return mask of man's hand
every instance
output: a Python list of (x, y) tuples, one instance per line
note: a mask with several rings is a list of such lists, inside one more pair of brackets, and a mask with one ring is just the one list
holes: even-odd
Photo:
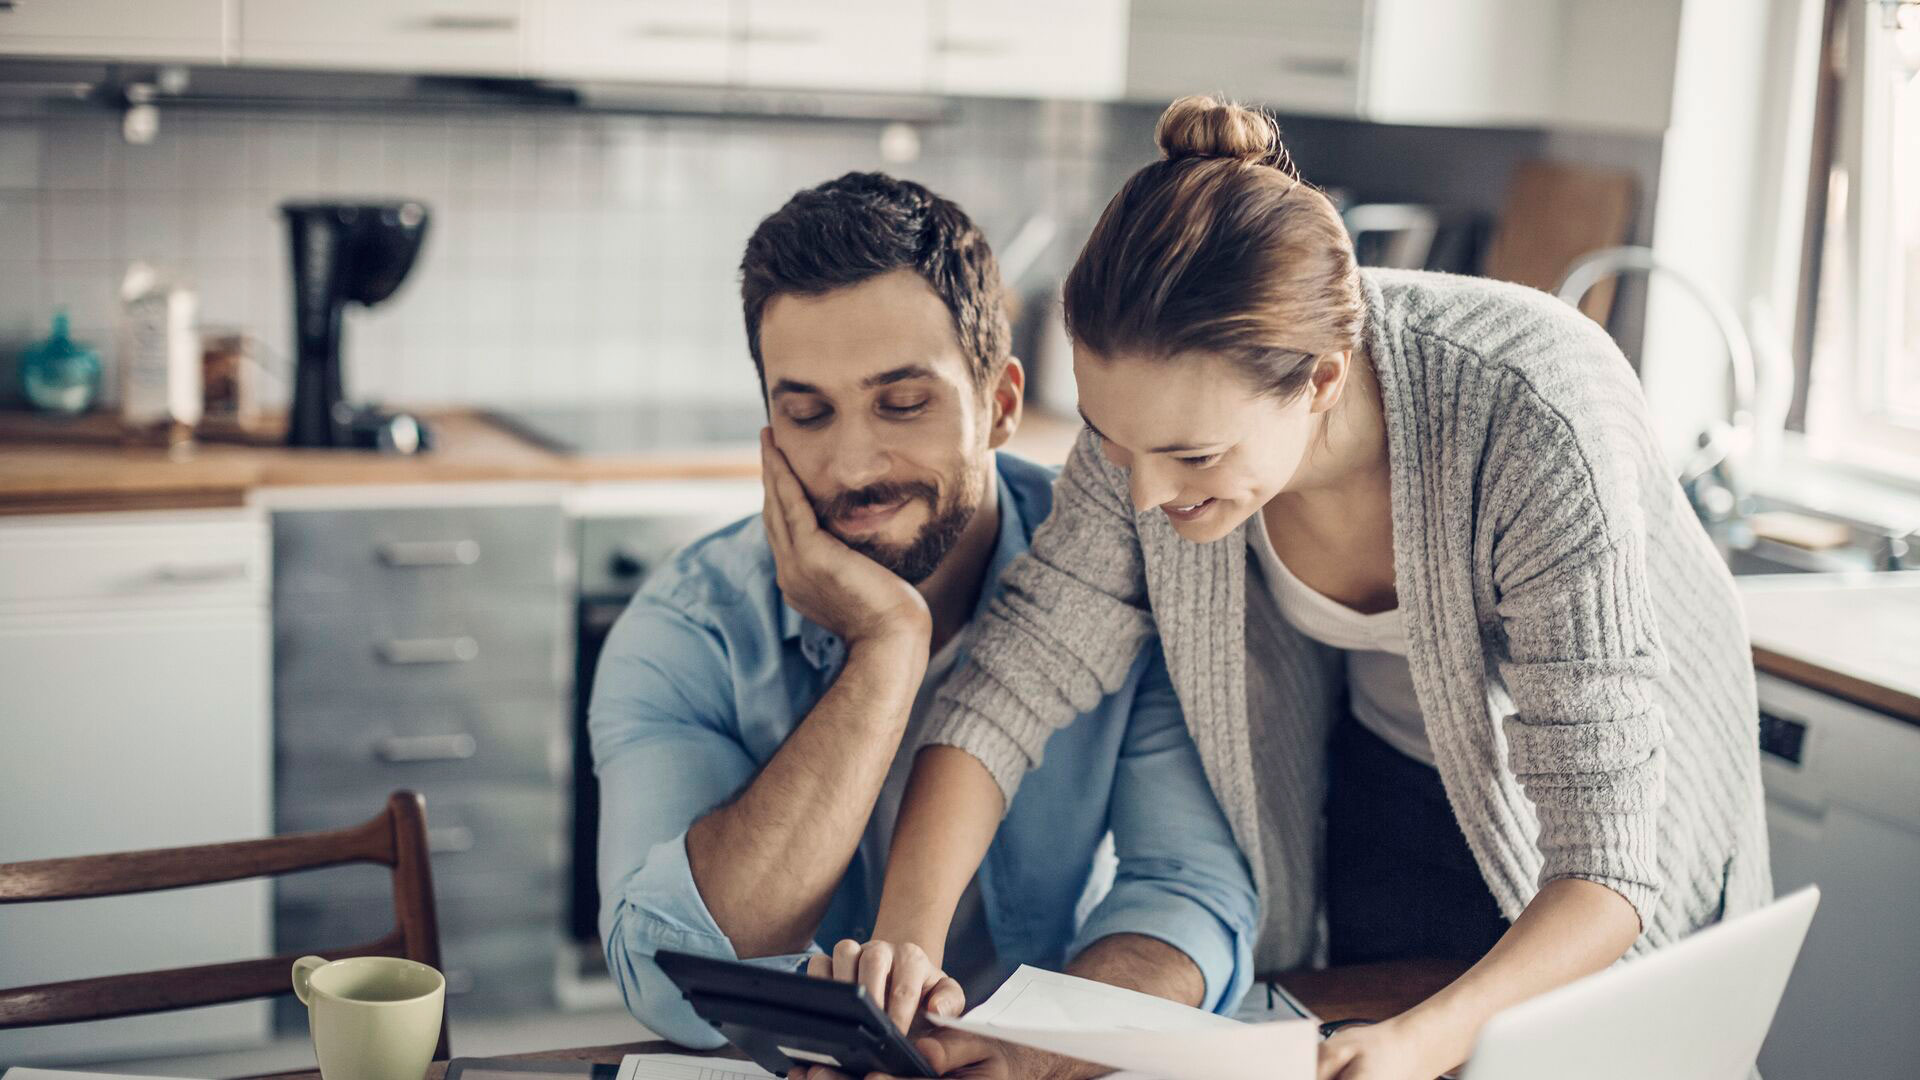
[(965, 1005), (964, 994), (958, 983), (939, 969), (936, 962), (919, 946), (911, 943), (896, 944), (875, 940), (864, 945), (850, 939), (837, 943), (831, 956), (815, 955), (808, 960), (807, 973), (813, 976), (861, 984), (899, 1030), (908, 1034), (921, 1007), (932, 1015), (959, 1016)]
[[(937, 1076), (967, 1080), (1072, 1080), (1104, 1074), (1110, 1070), (953, 1030), (942, 1030), (916, 1041), (916, 1046)], [(849, 1078), (830, 1068), (814, 1066), (793, 1070), (788, 1080), (924, 1080), (920, 1078), (901, 1078), (875, 1073), (863, 1078)]]
[(764, 496), (763, 519), (775, 559), (777, 581), (785, 600), (805, 617), (839, 636), (850, 647), (865, 641), (892, 638), (931, 640), (931, 616), (924, 597), (910, 584), (870, 558), (852, 549), (820, 525), (812, 504), (782, 451), (773, 443), (771, 429), (762, 428), (761, 439)]

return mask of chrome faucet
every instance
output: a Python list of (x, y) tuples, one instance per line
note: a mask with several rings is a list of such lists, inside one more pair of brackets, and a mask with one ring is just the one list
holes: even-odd
[(1652, 276), (1661, 274), (1675, 282), (1706, 311), (1723, 338), (1732, 384), (1731, 407), (1727, 419), (1717, 420), (1699, 436), (1697, 448), (1680, 468), (1679, 479), (1697, 513), (1709, 523), (1742, 518), (1750, 511), (1752, 490), (1751, 456), (1755, 443), (1757, 396), (1756, 365), (1751, 340), (1733, 309), (1703, 283), (1659, 257), (1650, 247), (1631, 245), (1602, 248), (1582, 256), (1569, 267), (1555, 291), (1557, 298), (1576, 307), (1588, 291), (1605, 278), (1630, 271)]

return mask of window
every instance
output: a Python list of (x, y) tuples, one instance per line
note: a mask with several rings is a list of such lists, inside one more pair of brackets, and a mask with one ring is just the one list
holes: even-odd
[(1828, 75), (1822, 83), (1824, 121), (1815, 151), (1816, 169), (1826, 166), (1825, 197), (1811, 199), (1813, 258), (1803, 279), (1802, 301), (1804, 397), (1795, 411), (1817, 453), (1920, 478), (1920, 3), (1913, 0), (1839, 0), (1827, 22)]

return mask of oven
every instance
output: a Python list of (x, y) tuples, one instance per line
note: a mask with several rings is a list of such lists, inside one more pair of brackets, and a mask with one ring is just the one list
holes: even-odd
[(571, 1007), (595, 1007), (617, 999), (606, 973), (598, 932), (597, 842), (600, 798), (592, 763), (586, 717), (598, 662), (611, 629), (651, 573), (687, 543), (759, 510), (762, 491), (757, 479), (666, 483), (596, 488), (584, 504), (573, 507), (580, 582), (574, 616), (575, 662), (571, 715), (572, 749), (571, 818), (568, 841), (568, 896), (564, 907), (563, 944), (555, 987), (561, 1004)]

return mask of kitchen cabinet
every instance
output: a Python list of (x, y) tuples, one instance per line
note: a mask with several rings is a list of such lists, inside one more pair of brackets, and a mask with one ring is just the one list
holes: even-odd
[[(569, 632), (573, 565), (558, 499), (467, 503), (441, 496), (437, 505), (341, 506), (278, 509), (273, 513), (274, 593), (275, 828), (282, 832), (339, 827), (362, 819), (394, 789), (412, 789), (424, 795), (445, 969), (456, 1012), (484, 1014), (550, 1006), (557, 934), (562, 919), (568, 698), (574, 664)], [(391, 928), (392, 910), (382, 867), (347, 867), (275, 881), (277, 951), (306, 952), (377, 937)], [(304, 1030), (304, 1013), (284, 1004), (283, 1027)]]
[[(266, 523), (256, 511), (222, 510), (19, 517), (0, 521), (0, 809), (0, 862), (256, 838), (271, 833), (268, 568)], [(273, 955), (269, 882), (257, 879), (173, 892), (0, 908), (0, 956), (7, 986)], [(247, 1002), (196, 1011), (188, 1023), (171, 1014), (0, 1032), (0, 1062), (102, 1060), (120, 1056), (209, 1050), (264, 1041), (270, 1014), (267, 1002)]]
[(1159, 104), (1192, 92), (1220, 92), (1279, 111), (1349, 117), (1386, 123), (1476, 126), (1568, 126), (1653, 134), (1667, 127), (1680, 0), (1633, 0), (1631, 15), (1575, 0), (1134, 0), (1128, 43), (1127, 98)]
[(239, 0), (237, 58), (244, 65), (396, 70), (514, 76), (522, 72), (525, 56), (527, 0), (332, 0), (326, 4), (304, 0)]
[(720, 85), (732, 80), (739, 62), (741, 19), (746, 0), (549, 0), (539, 5), (530, 52), (533, 74), (554, 77), (660, 82), (697, 85)]
[(1762, 761), (1775, 889), (1781, 894), (1814, 882), (1822, 888), (1822, 902), (1758, 1063), (1764, 1076), (1909, 1077), (1920, 1054), (1920, 1031), (1911, 1022), (1913, 1002), (1920, 993), (1920, 966), (1914, 963), (1920, 913), (1920, 787), (1912, 779), (1920, 755), (1920, 727), (1762, 673), (1759, 677)]
[(29, 3), (0, 4), (0, 54), (44, 56), (219, 62), (227, 58), (226, 17), (233, 0), (144, 0), (139, 4), (120, 0), (58, 0)]
[(1110, 100), (1120, 97), (1124, 86), (1128, 24), (1126, 0), (956, 0), (938, 5), (932, 45), (932, 90), (957, 95)]
[(752, 87), (855, 90), (883, 92), (920, 92), (928, 88), (931, 39), (930, 7), (925, 0), (745, 0), (742, 61), (743, 82)]

